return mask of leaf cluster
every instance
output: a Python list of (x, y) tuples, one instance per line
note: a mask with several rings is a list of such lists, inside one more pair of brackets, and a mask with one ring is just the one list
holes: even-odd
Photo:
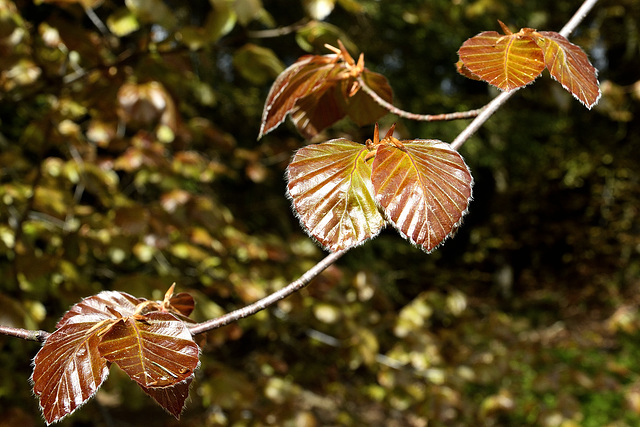
[(56, 325), (57, 330), (50, 335), (34, 359), (34, 368), (31, 380), (47, 424), (55, 422), (72, 413), (94, 395), (107, 377), (110, 365), (114, 363), (119, 367), (149, 395), (167, 411), (178, 418), (183, 409), (195, 371), (199, 364), (199, 347), (194, 341), (183, 319), (192, 312), (194, 305), (193, 298), (184, 293), (173, 295), (174, 284), (167, 292), (163, 301), (147, 301), (122, 292), (104, 291), (94, 296), (86, 298), (71, 308)]

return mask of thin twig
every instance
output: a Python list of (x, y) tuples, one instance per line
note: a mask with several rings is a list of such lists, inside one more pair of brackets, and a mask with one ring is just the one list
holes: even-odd
[(19, 338), (30, 341), (44, 342), (50, 334), (48, 332), (41, 330), (29, 330), (0, 325), (0, 335), (4, 335), (11, 336)]
[(347, 249), (340, 251), (331, 253), (306, 272), (298, 279), (285, 287), (259, 300), (254, 303), (228, 313), (220, 317), (194, 325), (190, 329), (192, 335), (196, 335), (202, 333), (227, 325), (240, 319), (248, 317), (260, 311), (294, 293), (308, 285), (312, 280), (349, 250)]
[[(508, 92), (503, 92), (491, 101), (484, 109), (454, 140), (451, 144), (452, 149), (458, 150), (504, 103), (520, 88), (517, 88)], [(595, 5), (598, 0), (586, 0), (562, 29), (560, 33), (563, 37), (568, 37), (582, 21)]]
[(357, 80), (361, 87), (377, 104), (386, 109), (391, 113), (410, 120), (419, 121), (448, 121), (472, 118), (477, 117), (484, 108), (460, 112), (447, 113), (432, 115), (426, 115), (409, 112), (398, 108), (392, 104), (386, 101), (382, 98), (372, 89), (367, 85), (362, 76), (358, 76)]

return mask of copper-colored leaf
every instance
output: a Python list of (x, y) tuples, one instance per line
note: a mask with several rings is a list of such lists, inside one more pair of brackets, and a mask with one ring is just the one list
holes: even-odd
[(91, 322), (67, 324), (50, 335), (34, 359), (34, 369), (32, 379), (35, 394), (39, 397), (41, 410), (47, 423), (51, 423), (57, 421), (71, 413), (93, 396), (102, 383), (107, 378), (109, 370), (106, 361), (101, 357), (98, 350), (99, 334), (117, 320), (112, 319), (101, 322)]
[(170, 309), (172, 309), (184, 316), (189, 316), (195, 307), (195, 303), (193, 298), (190, 294), (182, 292), (175, 295), (171, 297), (169, 301), (170, 305)]
[(123, 292), (111, 291), (103, 291), (96, 295), (86, 298), (79, 303), (71, 307), (57, 324), (55, 328), (59, 328), (66, 324), (73, 323), (81, 323), (98, 322), (107, 319), (115, 319), (133, 315), (137, 305), (146, 300), (137, 298)]
[(293, 202), (293, 206), (305, 229), (327, 249), (335, 251), (355, 246), (377, 235), (385, 224), (384, 218), (377, 208), (370, 183), (371, 169), (364, 159), (369, 150), (363, 145), (343, 139), (337, 139), (320, 144), (310, 145), (298, 150), (287, 171), (288, 185), (288, 194)]
[(396, 140), (398, 147), (384, 142), (378, 146), (372, 168), (372, 181), (377, 200), (384, 209), (386, 215), (402, 235), (429, 253), (441, 243), (458, 227), (471, 199), (473, 179), (462, 157), (446, 143), (436, 140), (413, 140), (400, 142)]
[(259, 138), (279, 125), (289, 113), (295, 125), (303, 136), (310, 138), (339, 119), (349, 115), (358, 125), (370, 124), (387, 112), (375, 102), (367, 94), (360, 90), (356, 78), (362, 76), (369, 86), (384, 99), (391, 102), (392, 98), (391, 89), (386, 79), (382, 75), (371, 72), (364, 67), (364, 60), (362, 54), (356, 63), (340, 42), (340, 49), (330, 47), (336, 54), (321, 56), (306, 55), (288, 68), (277, 78), (270, 91), (264, 107)]
[(597, 103), (601, 94), (597, 78), (597, 69), (591, 65), (585, 52), (578, 46), (572, 43), (559, 33), (548, 31), (543, 31), (534, 34), (534, 39), (543, 52), (545, 64), (551, 75), (558, 82), (577, 99), (590, 109)]
[(187, 397), (188, 397), (190, 384), (193, 380), (193, 374), (192, 376), (183, 381), (168, 387), (146, 387), (140, 386), (144, 392), (154, 399), (157, 403), (178, 420), (184, 408)]
[(295, 63), (281, 73), (272, 86), (266, 100), (263, 112), (261, 128), (258, 139), (278, 126), (294, 108), (298, 100), (312, 93), (318, 84), (324, 84), (327, 76), (335, 67), (336, 55), (317, 56), (309, 55), (302, 57)]
[(98, 347), (101, 335), (111, 327), (120, 317), (133, 315), (138, 304), (144, 301), (122, 292), (105, 291), (93, 296), (89, 297), (74, 305), (57, 324), (57, 330), (49, 336), (34, 360), (34, 370), (32, 376), (34, 392), (39, 398), (45, 420), (49, 423), (56, 421), (71, 413), (96, 393), (98, 388), (108, 375), (107, 361), (101, 357)]
[(337, 85), (335, 81), (331, 81), (319, 90), (299, 100), (291, 111), (291, 119), (302, 136), (308, 139), (312, 138), (324, 129), (328, 127), (346, 115), (345, 104), (340, 95), (339, 85)]
[(458, 52), (460, 59), (469, 71), (483, 80), (503, 90), (507, 91), (524, 86), (532, 82), (541, 74), (545, 66), (542, 51), (529, 35), (534, 29), (523, 29), (519, 33), (503, 35), (493, 31), (483, 32), (465, 41)]
[(109, 361), (115, 363), (135, 381), (145, 387), (166, 387), (185, 380), (192, 374), (199, 364), (199, 348), (193, 341), (189, 331), (183, 322), (169, 313), (159, 312), (152, 312), (142, 316), (135, 316), (121, 319), (111, 327), (109, 331), (104, 335), (98, 347), (102, 356)]
[(475, 80), (482, 81), (482, 79), (476, 75), (471, 72), (464, 64), (462, 60), (458, 60), (455, 65), (458, 72), (460, 74), (470, 79)]

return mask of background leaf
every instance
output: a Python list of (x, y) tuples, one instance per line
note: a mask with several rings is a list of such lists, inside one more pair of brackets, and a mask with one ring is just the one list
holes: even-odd
[(248, 43), (236, 51), (233, 57), (233, 65), (243, 77), (255, 85), (260, 85), (265, 83), (270, 79), (276, 78), (285, 69), (284, 65), (271, 49), (266, 48), (250, 43)]
[(104, 358), (111, 362), (115, 363), (135, 381), (145, 387), (164, 387), (173, 385), (186, 379), (191, 376), (198, 365), (199, 348), (193, 341), (190, 333), (184, 323), (168, 313), (152, 312), (140, 318), (133, 317), (122, 319), (112, 326), (104, 336), (99, 346), (100, 352)]
[(327, 249), (335, 251), (355, 246), (377, 235), (385, 224), (384, 218), (377, 208), (370, 183), (371, 168), (364, 160), (365, 155), (370, 151), (363, 145), (343, 139), (337, 139), (320, 144), (310, 145), (298, 150), (287, 170), (288, 186), (288, 195), (292, 199), (294, 208), (304, 228)]
[(446, 239), (457, 227), (466, 212), (471, 199), (473, 179), (462, 157), (446, 143), (436, 140), (413, 140), (402, 141), (403, 149), (383, 144), (378, 147), (372, 168), (372, 180), (376, 197), (388, 218), (405, 238), (418, 245), (426, 252), (430, 252)]
[(558, 82), (577, 99), (590, 109), (596, 104), (601, 95), (597, 77), (597, 71), (591, 64), (585, 52), (579, 47), (558, 33), (550, 31), (540, 31), (539, 34), (543, 36), (533, 38), (543, 51), (545, 64), (551, 75)]
[(460, 59), (471, 73), (475, 74), (483, 80), (505, 91), (524, 86), (534, 81), (544, 69), (544, 60), (542, 52), (535, 42), (529, 37), (522, 37), (522, 33), (506, 35), (501, 35), (494, 31), (487, 31), (479, 34), (465, 41), (458, 52)]

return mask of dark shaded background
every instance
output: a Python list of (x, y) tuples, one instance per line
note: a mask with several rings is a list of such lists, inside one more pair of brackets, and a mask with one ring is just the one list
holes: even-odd
[[(208, 334), (192, 396), (180, 423), (168, 416), (115, 368), (96, 398), (60, 425), (90, 426), (183, 425), (384, 425), (388, 426), (465, 425), (619, 426), (640, 424), (639, 328), (640, 242), (639, 104), (640, 100), (640, 3), (627, 0), (600, 2), (570, 39), (583, 47), (598, 70), (604, 96), (590, 112), (546, 74), (515, 96), (461, 150), (476, 179), (471, 211), (456, 237), (430, 256), (408, 245), (392, 229), (348, 254), (302, 292), (253, 317)], [(305, 143), (287, 123), (256, 143), (264, 99), (276, 74), (306, 52), (299, 46), (322, 46), (327, 27), (269, 38), (268, 26), (286, 27), (306, 17), (302, 2), (288, 0), (260, 1), (68, 1), (33, 3), (0, 1), (0, 324), (49, 330), (71, 304), (107, 288), (159, 300), (173, 281), (197, 298), (196, 320), (211, 318), (255, 300), (293, 280), (324, 256), (297, 225), (284, 194), (284, 171), (293, 151)], [(497, 93), (482, 83), (455, 74), (456, 51), (464, 40), (484, 30), (498, 30), (497, 18), (514, 29), (525, 26), (558, 31), (581, 4), (576, 1), (342, 1), (324, 21), (365, 53), (367, 67), (388, 77), (398, 106), (419, 113), (441, 113), (480, 107)], [(0, 336), (0, 426), (42, 425), (28, 380), (38, 344)], [(383, 128), (396, 121), (403, 137), (452, 140), (467, 123), (415, 123), (389, 116), (382, 120)], [(371, 137), (372, 127), (360, 129), (344, 120), (318, 137), (319, 141), (343, 135), (359, 142)], [(247, 43), (273, 50), (256, 54)]]

